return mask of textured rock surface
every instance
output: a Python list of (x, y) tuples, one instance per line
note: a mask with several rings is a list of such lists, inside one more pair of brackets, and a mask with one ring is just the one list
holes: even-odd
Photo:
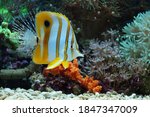
[(19, 88), (13, 90), (9, 88), (0, 88), (0, 100), (30, 100), (39, 99), (43, 100), (43, 99), (60, 100), (99, 100), (97, 99), (106, 100), (128, 100), (132, 99), (143, 100), (148, 100), (150, 99), (150, 95), (145, 96), (133, 94), (129, 96), (123, 94), (119, 94), (115, 92), (107, 92), (106, 94), (100, 93), (94, 93), (96, 94), (90, 93), (86, 93), (76, 96), (78, 95), (70, 94), (64, 94), (60, 91), (55, 91), (51, 89), (49, 89), (49, 92), (45, 92), (35, 91), (31, 89), (27, 90)]

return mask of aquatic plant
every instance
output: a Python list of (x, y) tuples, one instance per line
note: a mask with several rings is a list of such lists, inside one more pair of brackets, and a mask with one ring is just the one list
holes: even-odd
[[(145, 92), (145, 94), (149, 94), (150, 90), (149, 91), (150, 86), (149, 88), (150, 69), (150, 29), (150, 11), (146, 11), (148, 12), (140, 13), (135, 17), (134, 18), (133, 22), (127, 24), (122, 30), (123, 34), (124, 33), (119, 39), (118, 37), (119, 41), (120, 47), (119, 45), (121, 56), (122, 54), (122, 59), (124, 59), (128, 61), (130, 61), (134, 60), (134, 63), (138, 65), (135, 66), (141, 66), (137, 68), (139, 69), (143, 68), (143, 72), (141, 72), (140, 79), (141, 81), (142, 79), (143, 84), (141, 89), (144, 89), (140, 92)], [(133, 63), (130, 64), (133, 65)]]
[(1, 26), (0, 27), (0, 40), (1, 44), (0, 42), (1, 47), (9, 48), (14, 49), (16, 49), (18, 47), (19, 43), (19, 39), (16, 32), (11, 32), (9, 28), (8, 30), (8, 23), (6, 22), (2, 22)]
[(148, 69), (144, 69), (147, 67), (140, 61), (136, 61), (133, 59), (129, 61), (126, 60), (121, 58), (119, 46), (117, 42), (111, 40), (103, 41), (95, 40), (91, 40), (89, 46), (89, 50), (84, 50), (84, 52), (85, 58), (82, 60), (80, 60), (80, 68), (85, 70), (83, 72), (89, 75), (95, 76), (94, 77), (94, 78), (100, 81), (104, 92), (110, 90), (114, 90), (120, 93), (124, 93), (129, 94), (134, 92), (138, 92), (141, 88), (142, 85), (143, 87), (143, 79), (141, 78), (148, 76)]
[(77, 59), (74, 59), (73, 63), (71, 62), (69, 63), (69, 67), (66, 69), (64, 69), (62, 65), (59, 66), (53, 69), (48, 69), (50, 70), (45, 69), (43, 73), (45, 77), (49, 77), (50, 73), (51, 74), (55, 76), (58, 75), (56, 76), (60, 76), (65, 77), (77, 82), (86, 89), (91, 92), (99, 92), (103, 89), (102, 88), (100, 85), (98, 80), (94, 80), (94, 78), (92, 77), (87, 76), (83, 77), (80, 73), (80, 71), (78, 67), (78, 64)]
[(5, 58), (7, 55), (7, 50), (8, 48), (11, 49), (15, 50), (18, 46), (19, 42), (18, 38), (16, 33), (11, 32), (8, 28), (8, 23), (6, 22), (2, 22), (1, 26), (0, 27), (0, 62), (1, 60), (0, 64), (0, 68), (2, 68), (7, 64), (3, 64), (3, 60), (4, 61), (7, 59)]
[(150, 11), (148, 11), (144, 13), (140, 13), (135, 17), (134, 18), (133, 22), (127, 24), (122, 30), (124, 34), (121, 36), (120, 40), (119, 44), (120, 43), (121, 54), (127, 59), (131, 59), (132, 58), (137, 60), (138, 58), (141, 62), (142, 61), (147, 64), (147, 63), (150, 64)]
[(2, 19), (2, 20), (7, 22), (10, 21), (10, 20), (12, 17), (11, 13), (7, 10), (9, 9), (3, 8), (1, 8), (0, 11), (0, 16)]
[(25, 59), (25, 56), (24, 58), (21, 56), (23, 52), (24, 51), (21, 51), (17, 54), (16, 54), (18, 50), (18, 49), (21, 45), (20, 37), (18, 33), (10, 30), (8, 27), (8, 23), (6, 22), (2, 22), (1, 26), (0, 27), (0, 56), (1, 54), (0, 58), (1, 62), (0, 63), (0, 69), (13, 69), (22, 68), (26, 66), (30, 63), (30, 58)]

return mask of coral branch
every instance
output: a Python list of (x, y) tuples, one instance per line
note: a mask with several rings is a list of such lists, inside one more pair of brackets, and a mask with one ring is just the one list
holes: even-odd
[(39, 68), (39, 65), (35, 65), (35, 64), (31, 62), (28, 66), (22, 69), (4, 69), (0, 70), (0, 81), (2, 79), (9, 80), (20, 79), (29, 77), (31, 74)]
[(79, 71), (77, 59), (75, 59), (72, 64), (70, 61), (69, 66), (69, 68), (65, 69), (64, 69), (62, 65), (59, 66), (53, 69), (47, 70), (46, 68), (43, 72), (44, 76), (48, 77), (50, 73), (51, 74), (55, 76), (56, 75), (60, 75), (64, 77), (70, 78), (70, 79), (78, 82), (84, 87), (91, 92), (100, 92), (102, 90), (102, 86), (99, 85), (99, 81), (98, 80), (94, 80), (94, 78), (92, 77), (88, 77), (90, 76), (83, 77), (80, 73), (80, 69)]

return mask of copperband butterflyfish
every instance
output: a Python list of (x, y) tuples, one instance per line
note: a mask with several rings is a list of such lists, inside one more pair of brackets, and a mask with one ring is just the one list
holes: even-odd
[(78, 57), (83, 57), (83, 55), (84, 54), (80, 53), (79, 49), (74, 32), (70, 22), (67, 17), (61, 14), (53, 12), (46, 11), (42, 11), (42, 12), (37, 13), (35, 18), (36, 32), (38, 39), (38, 41), (32, 56), (33, 62), (37, 64), (48, 64), (47, 69), (52, 69), (62, 64), (64, 68), (68, 68), (69, 64), (69, 62)]

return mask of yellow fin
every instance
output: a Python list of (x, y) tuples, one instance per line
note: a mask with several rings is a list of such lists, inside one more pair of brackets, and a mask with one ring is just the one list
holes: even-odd
[(63, 60), (58, 57), (59, 58), (56, 58), (48, 64), (47, 68), (45, 69), (52, 69), (60, 65), (63, 61)]
[(69, 67), (69, 62), (65, 61), (63, 61), (62, 64), (65, 69)]

